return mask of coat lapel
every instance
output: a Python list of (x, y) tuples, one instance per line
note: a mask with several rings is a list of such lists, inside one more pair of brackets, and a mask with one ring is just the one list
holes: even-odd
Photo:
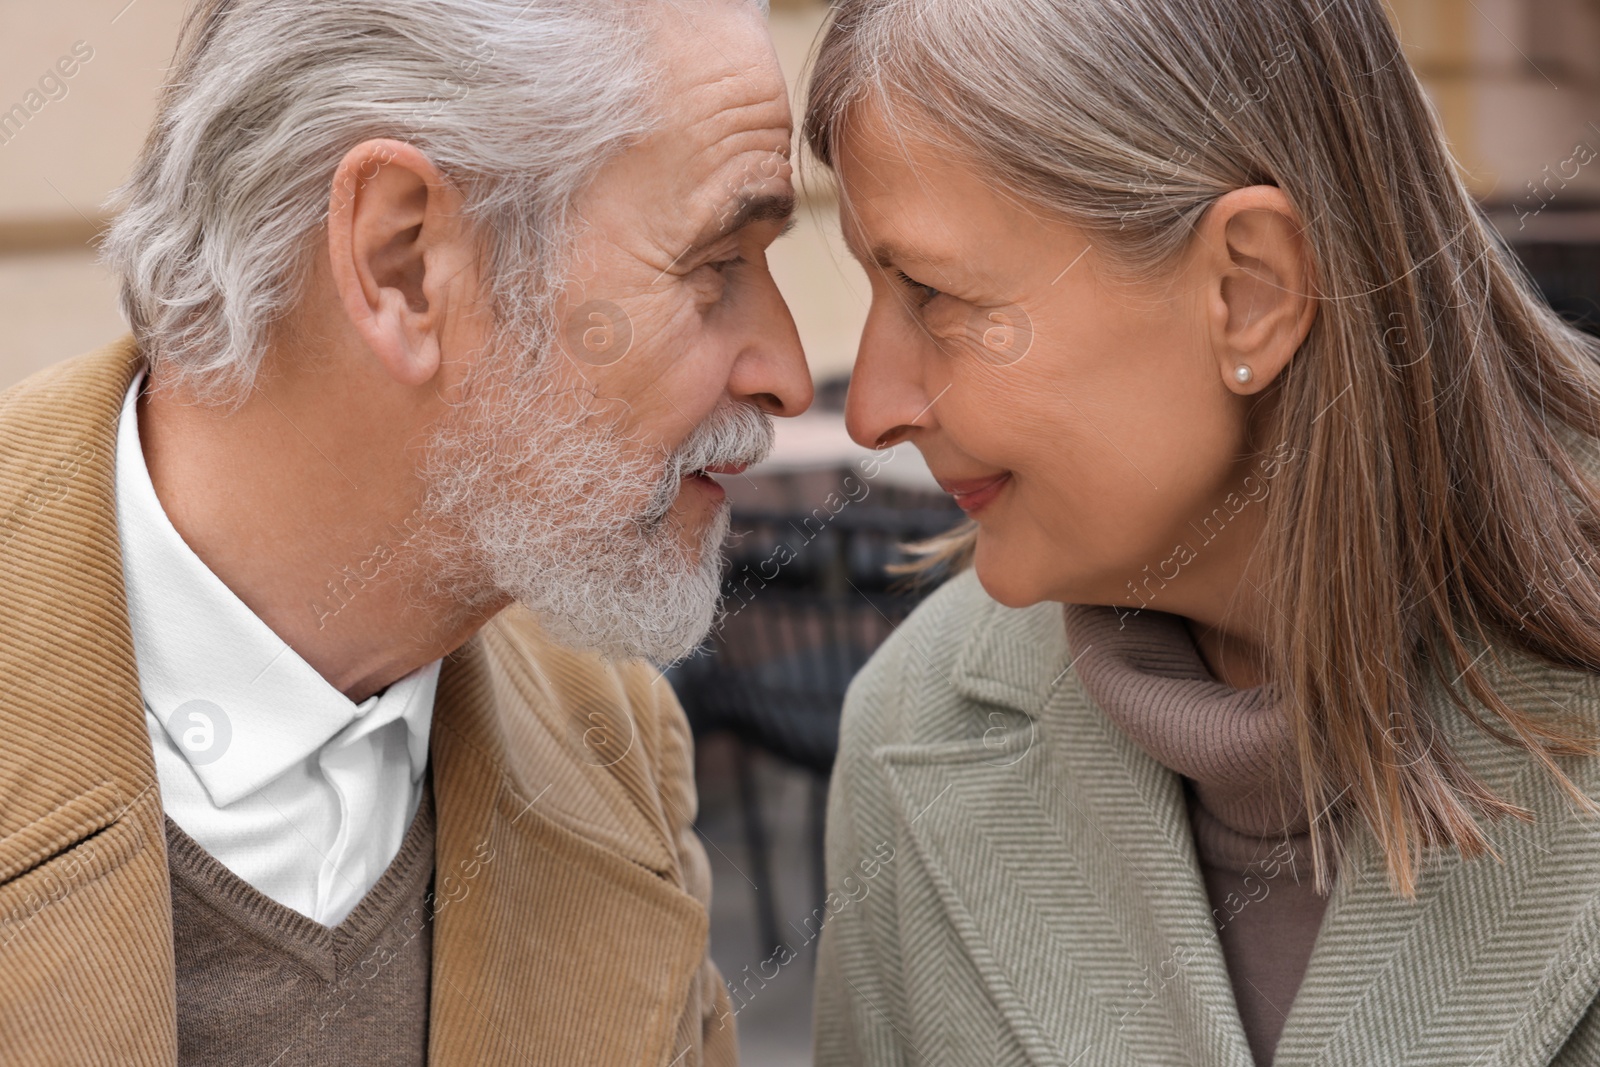
[[(1532, 761), (1482, 735), (1435, 688), (1430, 702), (1448, 740), (1493, 790), (1536, 812), (1533, 824), (1505, 820), (1488, 828), (1500, 861), (1488, 856), (1465, 863), (1453, 853), (1434, 859), (1412, 903), (1390, 892), (1379, 852), (1369, 836), (1355, 835), (1351, 856), (1338, 880), (1303, 984), (1287, 1021), (1275, 1061), (1279, 1067), (1365, 1063), (1509, 1065), (1547, 1063), (1600, 989), (1600, 831), (1593, 817), (1578, 815)], [(1509, 701), (1582, 716), (1591, 732), (1600, 706), (1600, 680), (1579, 672), (1554, 673), (1521, 657), (1508, 656), (1508, 668), (1497, 676)], [(1596, 760), (1567, 762), (1566, 770), (1586, 793), (1600, 795)]]
[[(651, 820), (619, 793), (619, 763), (584, 757), (580, 741), (586, 728), (570, 729), (537, 660), (517, 653), (506, 636), (494, 624), (447, 661), (441, 675), (432, 746), (438, 817), (430, 1063), (443, 1067), (512, 1062), (531, 1064), (663, 1064), (672, 1059), (672, 1043), (692, 980), (704, 957), (708, 920), (702, 905), (678, 886), (673, 860)], [(628, 746), (619, 761), (644, 761), (643, 744)]]
[(175, 980), (169, 880), (161, 802), (139, 693), (124, 594), (114, 495), (115, 432), (120, 405), (139, 361), (131, 340), (33, 376), (0, 398), (0, 735), (0, 999), (20, 1010), (0, 1012), (0, 1046), (21, 1062), (175, 1063), (177, 1054)]
[(953, 670), (949, 681), (963, 695), (992, 709), (974, 737), (880, 748), (877, 753), (898, 793), (905, 829), (938, 888), (940, 899), (994, 1002), (1035, 1064), (1187, 1062), (1248, 1067), (1250, 1058), (1198, 872), (1179, 779), (1130, 743), (1090, 706), (1070, 666), (1058, 604), (1017, 612), (996, 608)]

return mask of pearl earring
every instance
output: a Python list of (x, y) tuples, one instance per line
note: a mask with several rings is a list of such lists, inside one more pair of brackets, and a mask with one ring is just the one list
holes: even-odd
[(1251, 369), (1248, 365), (1240, 364), (1234, 369), (1234, 376), (1237, 382), (1241, 384), (1247, 384), (1252, 380), (1253, 374)]

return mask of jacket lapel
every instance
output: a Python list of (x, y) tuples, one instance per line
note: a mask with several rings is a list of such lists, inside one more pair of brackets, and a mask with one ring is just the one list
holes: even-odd
[[(1453, 853), (1433, 859), (1413, 903), (1398, 898), (1388, 887), (1381, 856), (1370, 837), (1359, 833), (1335, 889), (1303, 984), (1287, 1021), (1275, 1062), (1279, 1066), (1378, 1062), (1498, 1065), (1547, 1063), (1600, 989), (1600, 837), (1593, 817), (1578, 815), (1534, 763), (1476, 731), (1436, 687), (1430, 702), (1449, 742), (1495, 791), (1536, 812), (1532, 825), (1508, 820), (1488, 827), (1498, 856), (1464, 862)], [(1591, 732), (1600, 703), (1600, 682), (1582, 672), (1554, 672), (1519, 656), (1510, 656), (1500, 684), (1522, 689), (1522, 704), (1581, 716)], [(1567, 773), (1592, 797), (1600, 784), (1595, 760), (1566, 762)]]
[(139, 362), (130, 339), (96, 353), (50, 369), (7, 391), (0, 403), (0, 736), (0, 939), (0, 1001), (27, 1009), (0, 1012), (0, 1046), (23, 1061), (172, 1064), (178, 1054), (170, 892), (161, 801), (140, 698), (124, 595), (114, 496), (115, 429), (121, 402)]
[[(513, 1062), (532, 1064), (666, 1064), (691, 982), (704, 957), (708, 918), (702, 905), (678, 886), (672, 857), (638, 806), (619, 802), (616, 765), (582, 758), (565, 723), (536, 661), (520, 654), (493, 624), (449, 660), (441, 673), (432, 744), (438, 823), (430, 1062), (441, 1067)], [(622, 759), (644, 760), (644, 745), (634, 745)]]
[(898, 792), (904, 827), (939, 889), (940, 900), (996, 1005), (1035, 1064), (1189, 1062), (1246, 1067), (1251, 1063), (1196, 863), (1179, 779), (1135, 747), (1090, 706), (1070, 666), (1058, 604), (1011, 612), (995, 605), (992, 617), (972, 628), (979, 636), (956, 664), (949, 681), (962, 695), (992, 709), (973, 738), (879, 748), (877, 752)]

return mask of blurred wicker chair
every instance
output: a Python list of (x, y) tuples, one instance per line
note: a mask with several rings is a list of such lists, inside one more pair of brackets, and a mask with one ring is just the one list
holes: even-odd
[[(724, 583), (725, 616), (699, 654), (667, 671), (697, 737), (718, 732), (731, 733), (740, 744), (737, 773), (744, 834), (755, 884), (759, 934), (769, 950), (779, 942), (766, 833), (750, 753), (756, 749), (811, 773), (810, 826), (813, 900), (825, 897), (822, 844), (827, 781), (838, 746), (840, 713), (847, 686), (878, 646), (938, 582), (940, 575), (914, 579), (889, 574), (889, 565), (909, 561), (901, 545), (951, 529), (961, 518), (954, 506), (899, 508), (850, 504), (830, 515), (824, 508), (805, 513), (755, 512), (734, 515), (735, 538)], [(913, 502), (932, 502), (919, 493)]]
[(1587, 332), (1600, 334), (1600, 244), (1585, 241), (1557, 242), (1512, 243), (1512, 248), (1529, 271), (1545, 297), (1556, 311)]

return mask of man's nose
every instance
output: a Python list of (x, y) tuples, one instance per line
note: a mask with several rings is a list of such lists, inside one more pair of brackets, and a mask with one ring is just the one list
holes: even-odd
[(914, 430), (927, 428), (933, 424), (932, 400), (925, 388), (922, 361), (915, 338), (907, 337), (893, 325), (893, 313), (884, 313), (876, 300), (864, 327), (846, 401), (846, 426), (852, 440), (866, 448), (884, 449), (909, 438)]
[(776, 416), (789, 417), (801, 414), (811, 405), (814, 395), (814, 386), (791, 312), (774, 282), (768, 277), (752, 313), (746, 320), (750, 325), (729, 381), (729, 392)]

